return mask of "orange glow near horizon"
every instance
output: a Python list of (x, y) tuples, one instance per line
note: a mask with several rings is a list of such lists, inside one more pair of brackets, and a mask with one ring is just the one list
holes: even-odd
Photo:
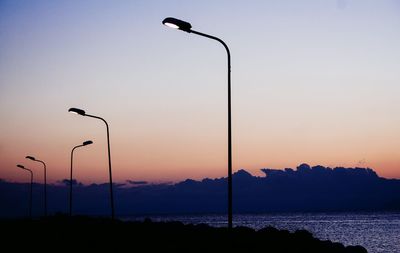
[[(222, 128), (219, 135), (212, 138), (202, 138), (202, 136), (186, 135), (182, 132), (178, 135), (162, 134), (149, 138), (139, 133), (133, 134), (131, 138), (121, 139), (111, 131), (111, 146), (114, 181), (122, 183), (128, 180), (143, 180), (156, 183), (167, 182), (176, 182), (189, 178), (196, 179), (226, 177), (226, 148), (223, 138), (223, 132)], [(276, 136), (237, 136), (233, 139), (243, 145), (234, 146), (234, 171), (244, 169), (256, 176), (263, 176), (260, 168), (272, 168), (277, 169), (294, 168), (302, 163), (307, 163), (312, 166), (321, 165), (328, 167), (368, 167), (374, 169), (380, 176), (388, 178), (400, 178), (397, 165), (400, 163), (398, 154), (390, 152), (395, 146), (395, 141), (392, 148), (389, 142), (383, 141), (369, 148), (364, 141), (350, 143), (346, 146), (346, 138), (334, 141), (337, 137), (331, 137), (331, 145), (322, 145), (328, 139), (311, 139), (291, 136)], [(0, 158), (1, 178), (21, 182), (27, 180), (24, 172), (15, 167), (18, 162), (35, 171), (35, 182), (43, 182), (43, 172), (41, 164), (25, 159), (25, 155), (33, 155), (45, 161), (48, 167), (48, 182), (54, 183), (69, 177), (70, 163), (70, 154), (72, 147), (82, 142), (83, 138), (75, 143), (71, 142), (71, 136), (67, 137), (62, 140), (57, 139), (63, 145), (52, 146), (52, 138), (38, 138), (35, 143), (26, 144), (21, 149), (23, 137), (19, 142), (14, 139), (14, 146), (4, 147)], [(108, 182), (108, 171), (105, 129), (100, 123), (92, 122), (98, 130), (91, 129), (93, 138), (94, 144), (76, 149), (74, 155), (74, 178), (86, 184)], [(263, 144), (268, 142), (279, 143), (275, 138), (281, 140), (279, 145), (269, 146)], [(36, 150), (36, 152), (22, 152), (25, 150)], [(79, 123), (84, 123), (83, 118)], [(386, 145), (387, 150), (383, 149)]]

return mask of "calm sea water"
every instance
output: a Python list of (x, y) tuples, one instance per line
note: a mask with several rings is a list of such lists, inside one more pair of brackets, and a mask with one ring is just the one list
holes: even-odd
[[(320, 239), (327, 239), (347, 245), (360, 245), (366, 248), (371, 253), (400, 253), (400, 213), (388, 213), (305, 213), (283, 214), (262, 214), (234, 215), (234, 226), (246, 226), (258, 229), (268, 226), (273, 226), (280, 229), (286, 229), (292, 231), (299, 229), (305, 229), (313, 233), (314, 236)], [(184, 223), (205, 223), (214, 226), (227, 226), (226, 216), (218, 215), (189, 215), (173, 216), (169, 215), (167, 216), (146, 216), (130, 217), (129, 220), (142, 220), (147, 217), (151, 218), (154, 221), (180, 221)]]

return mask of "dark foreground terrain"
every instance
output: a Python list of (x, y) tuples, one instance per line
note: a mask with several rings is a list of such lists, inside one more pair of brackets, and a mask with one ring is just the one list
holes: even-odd
[(64, 251), (73, 251), (88, 250), (92, 251), (132, 252), (145, 251), (154, 252), (159, 251), (190, 252), (197, 251), (211, 252), (232, 250), (246, 252), (304, 252), (311, 253), (315, 252), (324, 253), (364, 253), (368, 251), (360, 246), (344, 246), (338, 243), (316, 239), (308, 231), (302, 230), (291, 233), (285, 230), (278, 230), (269, 226), (258, 231), (245, 227), (236, 227), (230, 232), (225, 228), (217, 228), (206, 225), (185, 225), (180, 222), (153, 222), (147, 219), (143, 222), (113, 221), (109, 219), (99, 218), (55, 216), (44, 219), (34, 220), (0, 220), (2, 235), (2, 246), (7, 249), (10, 245), (13, 251), (26, 250), (37, 252)]

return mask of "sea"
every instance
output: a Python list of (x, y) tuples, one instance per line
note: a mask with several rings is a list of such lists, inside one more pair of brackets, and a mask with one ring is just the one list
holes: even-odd
[[(287, 213), (279, 214), (275, 213), (269, 214), (238, 214), (233, 216), (233, 226), (246, 226), (256, 229), (260, 229), (267, 226), (272, 226), (281, 229), (285, 229), (291, 231), (302, 229), (308, 230), (317, 238), (341, 243), (345, 245), (360, 245), (366, 248), (369, 253), (400, 253), (400, 212), (373, 212), (363, 213), (357, 212), (349, 213)], [(223, 226), (227, 226), (227, 215), (222, 215), (211, 214), (209, 215), (162, 215), (134, 216), (125, 219), (128, 220), (142, 220), (149, 218), (154, 221), (180, 221), (186, 224), (191, 223), (196, 224), (203, 223), (218, 227)]]

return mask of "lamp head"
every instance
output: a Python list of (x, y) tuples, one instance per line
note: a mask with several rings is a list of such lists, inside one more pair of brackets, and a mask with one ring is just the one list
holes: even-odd
[(192, 27), (190, 23), (174, 18), (170, 17), (166, 17), (162, 22), (165, 26), (167, 26), (171, 28), (177, 29), (190, 33)]
[(29, 159), (35, 161), (36, 159), (32, 156), (27, 156), (24, 158)]
[(85, 111), (81, 109), (75, 108), (71, 108), (67, 111), (70, 112), (75, 113), (80, 115), (85, 116)]
[(17, 167), (24, 169), (26, 168), (22, 165), (18, 164)]
[(94, 143), (90, 140), (83, 142), (83, 146), (89, 145)]

